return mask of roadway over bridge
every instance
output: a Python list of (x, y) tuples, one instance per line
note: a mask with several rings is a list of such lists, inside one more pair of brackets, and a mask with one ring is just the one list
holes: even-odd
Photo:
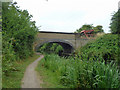
[(64, 49), (64, 53), (70, 53), (74, 51), (76, 49), (80, 48), (80, 47), (85, 45), (86, 44), (90, 41), (94, 39), (86, 38), (87, 37), (82, 37), (81, 38), (80, 33), (73, 33), (59, 32), (53, 32), (43, 31), (39, 31), (39, 33), (37, 35), (35, 44), (34, 48), (35, 46), (35, 50), (36, 52), (39, 48), (41, 46), (46, 43), (57, 43), (61, 45)]

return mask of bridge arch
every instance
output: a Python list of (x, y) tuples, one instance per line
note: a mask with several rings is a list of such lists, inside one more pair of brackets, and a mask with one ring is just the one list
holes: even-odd
[(40, 48), (39, 47), (46, 43), (57, 43), (61, 45), (63, 47), (64, 51), (62, 52), (67, 53), (72, 53), (75, 49), (73, 45), (71, 45), (73, 44), (67, 41), (58, 39), (53, 39), (55, 40), (49, 40), (38, 43), (35, 47), (35, 51), (36, 51)]

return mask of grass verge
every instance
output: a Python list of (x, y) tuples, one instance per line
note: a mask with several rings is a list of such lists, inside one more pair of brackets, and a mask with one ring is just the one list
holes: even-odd
[(53, 54), (49, 55), (46, 55), (39, 63), (36, 70), (38, 71), (41, 76), (43, 83), (42, 87), (47, 88), (102, 88), (119, 88), (120, 83), (119, 79), (120, 77), (120, 73), (117, 66), (116, 67), (116, 63), (112, 62), (105, 64), (105, 61), (101, 61), (95, 60), (97, 61), (80, 60), (79, 58), (74, 59), (72, 58), (67, 59), (63, 58), (61, 58), (57, 55)]
[(57, 74), (53, 72), (50, 71), (52, 70), (47, 69), (42, 66), (43, 62), (44, 57), (43, 59), (39, 61), (38, 66), (37, 65), (36, 70), (39, 74), (41, 78), (41, 80), (44, 82), (40, 85), (44, 88), (68, 88), (62, 85), (60, 85), (59, 80), (59, 74)]
[(27, 66), (39, 57), (41, 56), (39, 55), (34, 54), (33, 56), (28, 58), (24, 60), (13, 62), (16, 67), (16, 70), (11, 72), (10, 72), (8, 76), (4, 76), (3, 74), (2, 78), (2, 88), (21, 88), (21, 81), (24, 75), (25, 69), (26, 71)]

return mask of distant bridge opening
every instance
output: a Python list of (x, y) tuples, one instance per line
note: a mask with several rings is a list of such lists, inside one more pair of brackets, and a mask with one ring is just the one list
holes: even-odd
[(73, 52), (74, 50), (73, 46), (71, 45), (67, 42), (67, 43), (63, 41), (46, 41), (48, 42), (44, 42), (41, 44), (37, 45), (35, 51), (39, 51), (39, 48), (42, 48), (40, 47), (47, 43), (52, 43), (50, 44), (56, 43), (62, 46), (63, 48), (63, 52), (61, 53), (68, 54), (69, 54)]

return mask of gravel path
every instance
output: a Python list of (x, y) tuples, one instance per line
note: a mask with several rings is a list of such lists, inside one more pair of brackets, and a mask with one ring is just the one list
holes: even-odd
[(25, 72), (24, 76), (22, 80), (22, 86), (20, 87), (25, 88), (43, 88), (39, 85), (43, 82), (40, 80), (40, 76), (38, 74), (37, 76), (37, 71), (35, 71), (36, 65), (37, 67), (38, 61), (39, 61), (45, 56), (41, 55), (40, 56), (40, 57), (27, 67), (26, 71)]

